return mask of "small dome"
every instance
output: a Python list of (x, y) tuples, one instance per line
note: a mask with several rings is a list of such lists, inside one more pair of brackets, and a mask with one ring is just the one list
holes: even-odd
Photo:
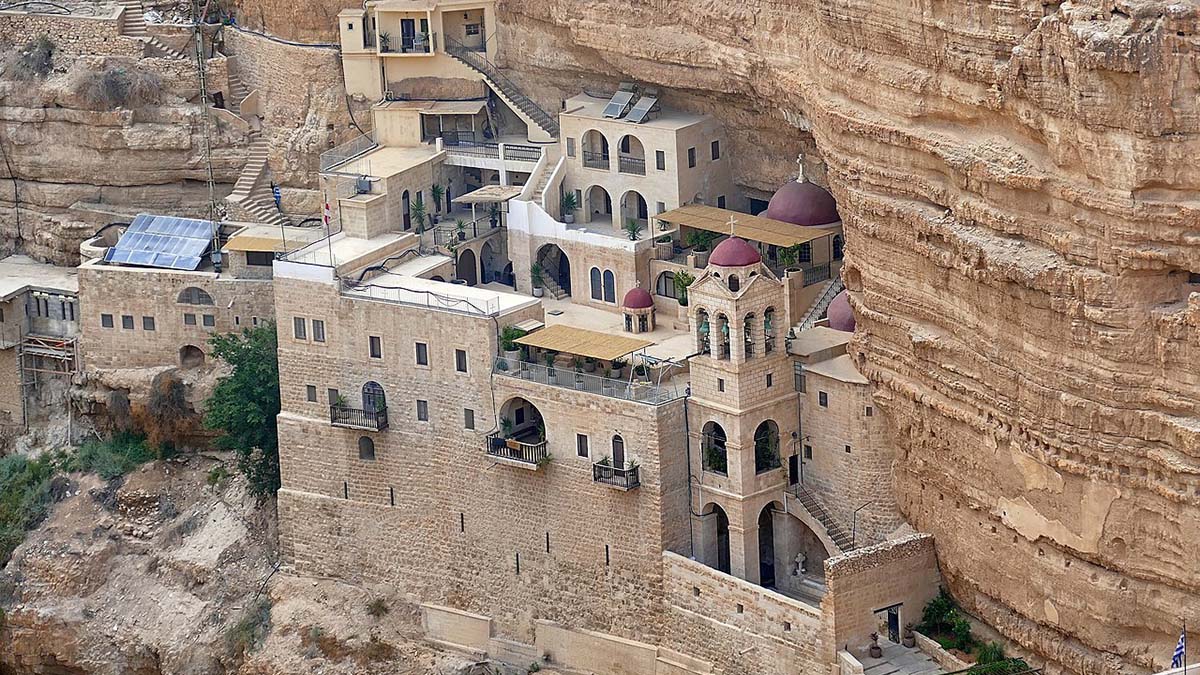
[(738, 267), (755, 264), (761, 262), (761, 254), (754, 247), (739, 237), (734, 236), (726, 239), (720, 243), (714, 248), (709, 257), (709, 264), (725, 267)]
[(817, 185), (809, 182), (791, 182), (782, 186), (771, 198), (767, 209), (759, 215), (799, 226), (819, 226), (839, 221), (836, 202), (829, 192)]
[(643, 309), (653, 307), (653, 300), (648, 291), (640, 287), (635, 287), (627, 292), (623, 299), (622, 306), (631, 309)]
[(852, 332), (855, 330), (856, 322), (852, 309), (849, 303), (847, 290), (843, 290), (833, 299), (828, 307), (827, 312), (829, 327), (836, 330), (847, 332)]

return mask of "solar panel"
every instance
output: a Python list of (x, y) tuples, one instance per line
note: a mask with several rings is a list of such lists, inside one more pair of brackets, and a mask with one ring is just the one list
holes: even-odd
[(116, 245), (107, 250), (104, 257), (105, 262), (182, 270), (194, 270), (200, 265), (203, 255), (211, 245), (216, 224), (206, 220), (139, 214), (120, 237)]
[(657, 107), (658, 99), (652, 96), (642, 96), (637, 102), (627, 116), (626, 120), (636, 123), (642, 123), (650, 113)]
[(617, 91), (614, 95), (603, 111), (603, 117), (618, 119), (624, 114), (627, 107), (632, 101), (634, 96), (634, 92), (628, 91)]

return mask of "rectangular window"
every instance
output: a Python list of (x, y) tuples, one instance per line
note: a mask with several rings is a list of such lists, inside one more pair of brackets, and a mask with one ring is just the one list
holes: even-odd
[(324, 343), (326, 340), (324, 320), (312, 319), (312, 331), (313, 341)]
[(480, 24), (476, 23), (473, 23), (464, 25), (465, 31), (465, 36), (478, 36), (480, 33)]
[(191, 313), (185, 313), (183, 316), (184, 324), (189, 326), (193, 326), (197, 325), (197, 318), (195, 314)]
[(316, 386), (312, 385), (306, 385), (306, 398), (308, 402), (317, 402), (317, 390)]
[(424, 400), (416, 400), (416, 409), (418, 421), (428, 421), (429, 417), (428, 406), (428, 402)]
[(796, 391), (803, 393), (806, 393), (806, 379), (802, 364), (797, 361), (794, 365), (794, 378)]
[(468, 408), (463, 410), (464, 420), (464, 428), (470, 430), (475, 430), (475, 419), (474, 410)]
[(821, 407), (828, 407), (828, 396), (826, 392), (820, 391), (818, 393), (818, 402)]
[(711, 142), (711, 159), (715, 161), (720, 159), (720, 144), (719, 140), (715, 140)]
[(851, 447), (850, 445), (846, 445), (844, 446), (846, 454), (850, 454), (851, 452)]
[(726, 208), (726, 199), (725, 195), (719, 195), (717, 198), (717, 208)]
[(143, 316), (142, 319), (143, 330), (148, 331), (155, 331), (155, 321), (154, 317), (150, 316)]
[(129, 315), (122, 315), (122, 328), (128, 330), (134, 330), (134, 317)]
[(718, 392), (725, 392), (725, 382), (723, 378), (718, 378), (717, 380)]
[(866, 406), (865, 411), (865, 416), (868, 417), (872, 417), (873, 415), (873, 410), (872, 406)]
[(114, 319), (113, 315), (109, 314), (101, 314), (101, 326), (104, 328), (114, 328)]
[(68, 314), (66, 318), (70, 321), (75, 321), (75, 307), (74, 302), (66, 302), (66, 307)]
[(426, 343), (417, 342), (415, 346), (416, 358), (416, 365), (427, 366), (429, 365), (428, 352), (428, 347)]
[(587, 435), (577, 433), (576, 437), (577, 443), (577, 456), (585, 458), (589, 457), (589, 439)]
[(246, 262), (248, 266), (272, 266), (274, 258), (273, 252), (255, 251), (246, 251)]
[(467, 351), (460, 349), (455, 349), (455, 361), (456, 371), (464, 373), (467, 373)]
[(656, 169), (661, 171), (665, 169), (666, 160), (665, 159), (665, 152), (662, 150), (657, 150), (655, 153)]
[(769, 388), (773, 386), (773, 374), (771, 373), (767, 373), (766, 376), (766, 387), (768, 387)]
[(693, 147), (687, 150), (688, 166), (690, 168), (696, 168), (696, 149)]
[(811, 445), (805, 444), (804, 447), (804, 459), (808, 459), (811, 460), (813, 456), (813, 450)]
[(3, 308), (0, 308), (0, 323), (4, 323), (4, 312)]
[(303, 340), (307, 339), (307, 327), (306, 320), (302, 317), (293, 317), (293, 335), (295, 339)]
[(204, 327), (215, 327), (215, 315), (208, 314), (204, 314), (202, 317), (202, 323)]
[(666, 210), (665, 203), (659, 200), (656, 204), (656, 214), (663, 214)]
[(567, 157), (573, 158), (576, 157), (576, 139), (571, 137), (567, 137), (566, 142)]
[(378, 359), (382, 358), (381, 338), (377, 336), (369, 336), (369, 357)]
[(336, 403), (340, 395), (338, 390), (334, 388), (328, 388), (327, 391), (328, 402), (331, 406)]

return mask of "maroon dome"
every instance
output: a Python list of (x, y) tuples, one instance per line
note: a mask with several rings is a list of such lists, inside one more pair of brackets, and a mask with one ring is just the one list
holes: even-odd
[(759, 215), (799, 226), (815, 226), (829, 224), (840, 220), (837, 210), (836, 202), (830, 193), (815, 184), (808, 182), (790, 182), (781, 187), (771, 198), (767, 209)]
[(856, 325), (856, 321), (849, 303), (847, 290), (843, 290), (832, 300), (827, 310), (827, 315), (830, 328), (841, 331), (848, 332), (853, 332)]
[(714, 265), (726, 267), (738, 267), (755, 264), (761, 262), (761, 254), (751, 245), (739, 237), (734, 236), (726, 239), (717, 245), (710, 254), (709, 263)]
[(650, 294), (644, 289), (640, 287), (635, 287), (625, 294), (622, 304), (623, 307), (633, 309), (641, 309), (648, 308), (653, 306), (653, 300)]

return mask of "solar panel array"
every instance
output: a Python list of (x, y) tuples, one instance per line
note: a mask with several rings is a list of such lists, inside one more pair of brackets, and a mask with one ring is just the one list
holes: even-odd
[(639, 124), (643, 122), (649, 114), (654, 110), (658, 102), (658, 98), (651, 96), (642, 96), (637, 102), (626, 118), (626, 120)]
[(200, 264), (203, 256), (212, 243), (215, 225), (212, 221), (145, 214), (139, 214), (121, 236), (116, 245), (107, 250), (104, 257), (106, 262), (181, 270), (195, 270)]
[(634, 92), (630, 91), (617, 91), (605, 108), (603, 112), (603, 117), (616, 119), (624, 115), (626, 109), (633, 100)]

